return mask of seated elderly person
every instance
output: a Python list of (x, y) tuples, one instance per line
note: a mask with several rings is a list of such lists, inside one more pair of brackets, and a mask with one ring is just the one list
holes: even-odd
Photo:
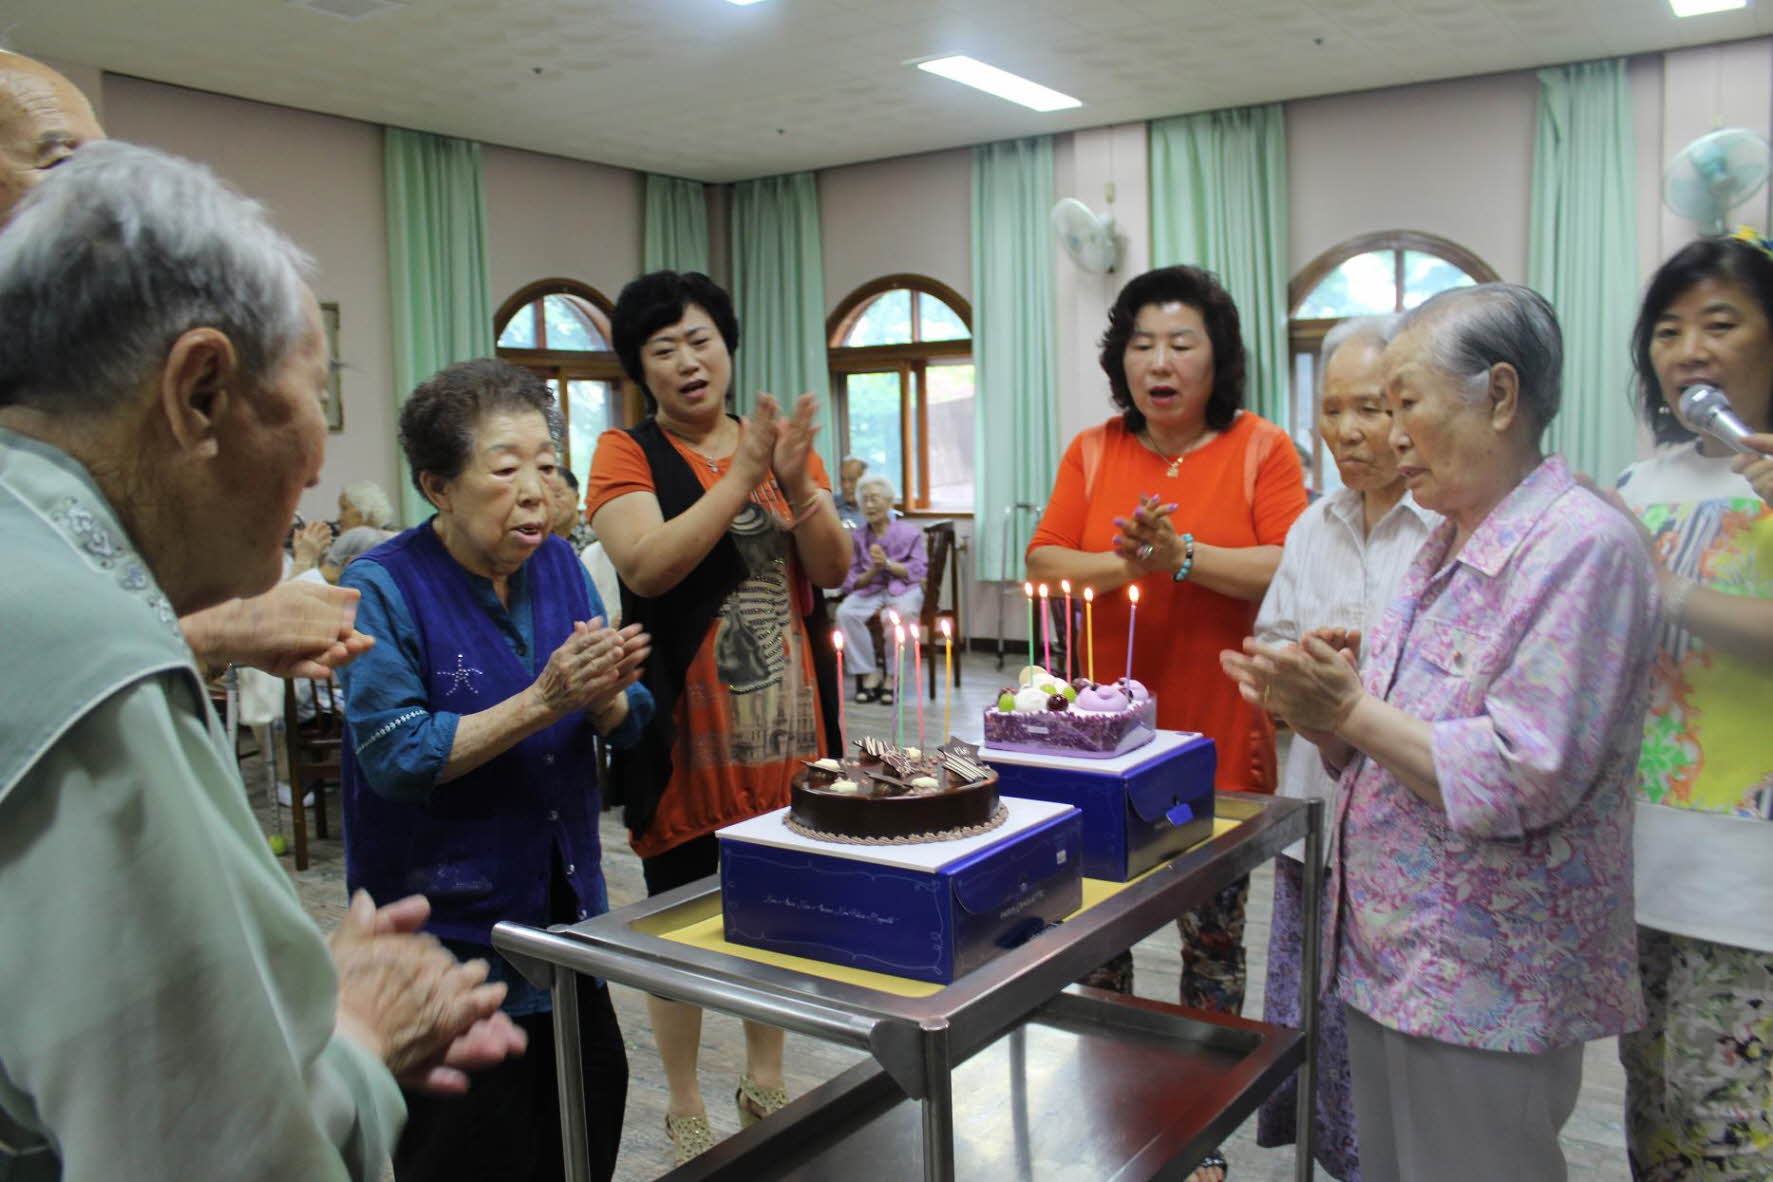
[[(887, 682), (881, 666), (890, 658), (876, 652), (869, 624), (889, 610), (910, 623), (920, 618), (928, 563), (924, 532), (911, 522), (891, 518), (896, 492), (887, 477), (864, 477), (857, 485), (857, 494), (864, 520), (852, 533), (852, 563), (841, 589), (846, 595), (836, 611), (837, 622), (844, 638), (847, 663), (856, 676), (855, 701), (893, 703), (894, 686)], [(882, 628), (890, 645), (891, 627)]]
[[(602, 603), (578, 556), (550, 530), (562, 422), (549, 389), (532, 372), (492, 358), (449, 366), (419, 386), (401, 409), (400, 441), (417, 486), (437, 513), (350, 564), (342, 582), (363, 592), (358, 623), (378, 644), (343, 674), (348, 732), (341, 759), (348, 883), (371, 890), (418, 889), (433, 897), (430, 930), (459, 952), (492, 960), (494, 975), (512, 986), (504, 1008), (531, 1037), (530, 1055), (481, 1080), (466, 1097), (409, 1097), (409, 1123), (393, 1158), (401, 1181), (436, 1178), (541, 1179), (562, 1176), (550, 994), (527, 983), (491, 949), (490, 928), (503, 919), (539, 927), (580, 920), (607, 910), (598, 831), (597, 735), (623, 747), (635, 742), (652, 712), (653, 698), (637, 681), (650, 643), (639, 627), (608, 629)], [(622, 1038), (606, 986), (580, 986), (578, 1022), (585, 1073), (593, 1173), (609, 1178), (620, 1141), (628, 1073)]]
[(0, 499), (4, 680), (0, 699), (0, 1014), (0, 1178), (378, 1178), (403, 1116), (395, 1075), (436, 1087), (465, 1087), (457, 1065), (496, 1061), (522, 1042), (508, 1021), (493, 1019), (504, 985), (483, 986), (485, 965), (460, 966), (417, 928), (425, 901), (404, 900), (380, 911), (360, 895), (327, 948), (248, 810), (230, 738), (222, 733), (176, 619), (277, 583), (281, 540), (302, 489), (317, 480), (327, 434), (319, 409), (328, 369), (319, 309), (303, 278), (306, 257), (266, 223), (263, 212), (195, 165), (121, 143), (92, 144), (45, 176), (0, 236)]
[(860, 507), (858, 485), (867, 470), (867, 462), (855, 456), (848, 456), (841, 461), (839, 467), (839, 489), (832, 499), (840, 520), (846, 529), (854, 530), (863, 524), (863, 515)]
[(362, 480), (345, 485), (338, 499), (337, 533), (342, 534), (360, 526), (367, 526), (385, 531), (393, 529), (396, 523), (395, 513), (389, 495), (374, 481)]
[(1653, 598), (1650, 568), (1632, 525), (1574, 479), (1562, 458), (1543, 455), (1539, 439), (1560, 405), (1561, 337), (1550, 305), (1527, 288), (1493, 284), (1441, 293), (1409, 314), (1381, 360), (1398, 469), (1420, 505), (1447, 518), (1425, 541), (1371, 635), (1360, 675), (1354, 669), (1359, 629), (1309, 630), (1298, 644), (1264, 645), (1253, 638), (1221, 659), (1247, 699), (1277, 712), (1341, 774), (1336, 802), (1330, 950), (1333, 986), (1344, 1001), (1362, 1177), (1368, 1181), (1563, 1178), (1567, 1172), (1558, 1137), (1578, 1098), (1584, 1043), (1637, 1028), (1646, 1016), (1636, 971), (1632, 883), (1632, 789), (1647, 699)]

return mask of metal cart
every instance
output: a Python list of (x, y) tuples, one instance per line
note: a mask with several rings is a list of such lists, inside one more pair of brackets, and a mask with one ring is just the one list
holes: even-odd
[[(1305, 923), (1301, 980), (1303, 1029), (1295, 1030), (1072, 986), (1077, 978), (1303, 839), (1305, 843), (1303, 915), (1316, 916), (1322, 884), (1323, 803), (1225, 792), (1215, 802), (1224, 830), (958, 981), (921, 997), (904, 996), (678, 942), (668, 935), (720, 913), (718, 879), (710, 877), (613, 913), (547, 931), (501, 922), (492, 943), (534, 983), (552, 989), (568, 1179), (588, 1182), (583, 1075), (577, 1054), (577, 975), (600, 976), (665, 996), (867, 1050), (873, 1056), (666, 1176), (673, 1181), (784, 1178), (835, 1180), (1071, 1177), (1131, 1179), (1192, 1168), (1298, 1069), (1296, 1179), (1311, 1179), (1316, 1010), (1312, 996), (1320, 965), (1318, 924)], [(921, 1131), (921, 1158), (906, 1152)]]

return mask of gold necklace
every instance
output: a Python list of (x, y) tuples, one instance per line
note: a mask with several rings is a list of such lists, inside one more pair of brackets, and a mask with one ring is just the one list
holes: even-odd
[(1179, 453), (1174, 456), (1168, 455), (1158, 448), (1147, 429), (1142, 442), (1169, 465), (1164, 474), (1167, 478), (1174, 478), (1178, 476), (1180, 468), (1188, 454), (1202, 446), (1214, 433), (1204, 427), (1202, 432)]
[(711, 473), (719, 473), (718, 460), (709, 456), (698, 447), (680, 434), (668, 427), (663, 427), (667, 432), (684, 448), (703, 460)]

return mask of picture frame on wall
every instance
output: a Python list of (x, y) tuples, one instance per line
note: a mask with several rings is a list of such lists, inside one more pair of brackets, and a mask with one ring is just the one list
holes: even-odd
[(340, 310), (337, 302), (325, 302), (320, 305), (328, 348), (329, 372), (324, 411), (329, 433), (342, 433), (344, 426), (341, 377), (343, 365), (340, 359), (339, 344)]

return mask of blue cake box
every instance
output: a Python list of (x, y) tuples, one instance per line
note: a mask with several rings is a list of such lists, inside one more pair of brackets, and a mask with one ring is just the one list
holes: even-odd
[(945, 985), (1081, 908), (1081, 815), (1075, 807), (1032, 800), (1004, 800), (1010, 816), (989, 833), (948, 841), (903, 845), (852, 845), (822, 841), (792, 832), (784, 823), (786, 807), (718, 831), (725, 938), (730, 942)]
[(1000, 795), (1075, 805), (1082, 813), (1084, 875), (1090, 878), (1126, 882), (1212, 834), (1214, 814), (1215, 743), (1201, 734), (1160, 730), (1151, 742), (1107, 761), (980, 747), (980, 757), (1000, 774)]

